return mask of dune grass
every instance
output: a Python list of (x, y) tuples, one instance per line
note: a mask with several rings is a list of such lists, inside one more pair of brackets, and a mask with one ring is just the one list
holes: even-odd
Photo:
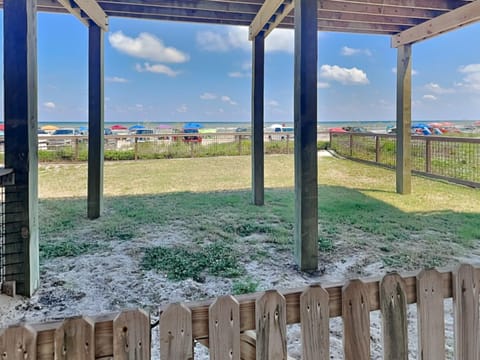
[[(196, 254), (186, 245), (175, 245), (176, 251), (156, 247), (144, 252), (154, 254), (143, 259), (145, 268), (161, 270), (174, 279), (181, 273), (185, 251), (194, 259), (200, 259), (197, 273), (189, 276), (201, 278), (201, 273), (206, 271), (227, 276), (241, 276), (244, 272), (241, 261), (261, 260), (267, 256), (268, 248), (259, 245), (258, 239), (279, 251), (291, 251), (293, 246), (294, 210), (293, 171), (293, 155), (269, 155), (265, 159), (266, 205), (261, 208), (250, 204), (250, 158), (242, 156), (192, 159), (180, 159), (105, 163), (105, 213), (100, 219), (93, 221), (86, 220), (86, 164), (42, 165), (40, 171), (40, 224), (42, 257), (62, 256), (62, 251), (53, 248), (60, 238), (67, 256), (73, 256), (97, 249), (81, 245), (83, 241), (94, 242), (106, 247), (109, 241), (132, 241), (162, 229), (168, 229), (179, 234), (197, 247)], [(322, 264), (363, 253), (370, 263), (381, 262), (386, 269), (398, 270), (453, 264), (463, 257), (476, 257), (480, 236), (480, 193), (474, 189), (419, 177), (413, 177), (413, 192), (410, 196), (395, 194), (395, 175), (393, 171), (339, 159), (321, 157), (319, 161), (319, 248)], [(233, 258), (211, 271), (202, 259), (210, 256), (212, 244), (219, 244), (220, 250), (230, 252)], [(247, 277), (236, 281), (238, 289), (251, 288), (256, 281)], [(71, 241), (76, 246), (65, 246), (64, 241)]]

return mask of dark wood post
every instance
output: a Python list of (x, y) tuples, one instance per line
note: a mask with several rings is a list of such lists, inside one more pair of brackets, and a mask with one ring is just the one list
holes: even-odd
[(378, 163), (380, 162), (380, 136), (376, 135), (378, 136), (375, 136), (375, 162)]
[(253, 39), (252, 46), (252, 121), (252, 137), (251, 146), (252, 168), (252, 196), (253, 204), (258, 205), (264, 204), (264, 116), (264, 37), (262, 31)]
[(98, 26), (90, 23), (89, 30), (89, 113), (88, 164), (88, 219), (95, 219), (99, 217), (103, 209), (103, 188), (104, 154), (104, 31)]
[(411, 194), (411, 44), (398, 46), (397, 67), (397, 114), (396, 125), (397, 129), (396, 146), (396, 192), (402, 194)]
[(5, 191), (5, 250), (6, 256), (5, 281), (16, 281), (17, 293), (28, 296), (32, 295), (39, 285), (38, 211), (38, 141), (37, 130), (38, 126), (37, 111), (37, 39), (36, 0), (4, 0), (4, 110), (5, 132), (5, 167), (14, 169), (15, 177), (15, 186), (6, 186)]
[(300, 0), (295, 2), (295, 17), (294, 94), (294, 122), (295, 140), (294, 145), (295, 167), (295, 255), (297, 264), (302, 271), (316, 270), (318, 265), (318, 221), (317, 144), (316, 140), (317, 120), (317, 41), (317, 0)]

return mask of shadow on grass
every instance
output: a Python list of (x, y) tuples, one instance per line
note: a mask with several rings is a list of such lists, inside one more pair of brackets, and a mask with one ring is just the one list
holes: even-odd
[[(289, 251), (293, 248), (294, 218), (294, 194), (292, 189), (267, 189), (266, 194), (266, 206), (260, 207), (251, 205), (251, 196), (249, 191), (194, 193), (189, 192), (135, 196), (105, 197), (105, 212), (101, 218), (93, 221), (86, 219), (86, 199), (41, 199), (40, 204), (40, 234), (41, 256), (45, 258), (56, 256), (76, 256), (108, 246), (108, 241), (132, 241), (166, 228), (184, 237), (187, 243), (201, 247), (214, 243), (222, 243), (234, 250), (237, 245), (250, 241), (251, 246), (250, 259), (260, 259), (266, 256), (265, 248), (256, 248), (254, 239), (257, 235), (275, 251)], [(480, 239), (480, 214), (458, 213), (451, 211), (424, 213), (406, 213), (386, 203), (365, 195), (359, 191), (337, 186), (319, 186), (319, 239), (320, 263), (339, 261), (357, 254), (364, 254), (364, 263), (358, 266), (381, 262), (387, 270), (402, 270), (445, 265), (455, 263), (455, 258), (473, 254), (474, 250)], [(55, 248), (61, 245), (69, 251), (64, 254)], [(68, 243), (78, 244), (78, 249), (73, 249)], [(82, 244), (84, 243), (92, 244), (91, 248)]]

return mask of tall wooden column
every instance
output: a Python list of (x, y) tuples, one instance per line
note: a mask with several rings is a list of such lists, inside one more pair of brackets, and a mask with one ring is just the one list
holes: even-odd
[(102, 29), (94, 24), (90, 24), (89, 29), (89, 85), (89, 130), (88, 153), (88, 219), (94, 219), (100, 216), (103, 209), (103, 178), (104, 156), (104, 33)]
[(316, 270), (318, 263), (318, 217), (317, 172), (317, 58), (317, 0), (296, 0), (295, 5), (295, 53), (294, 92), (295, 180), (295, 255), (298, 266), (302, 271)]
[(39, 286), (38, 214), (38, 166), (37, 133), (38, 124), (37, 113), (37, 45), (36, 0), (4, 0), (4, 108), (5, 130), (5, 167), (15, 169), (15, 186), (6, 186), (5, 191), (5, 227), (6, 280), (15, 280), (18, 293), (30, 297)]
[(396, 124), (397, 128), (396, 149), (396, 192), (402, 194), (411, 194), (411, 44), (398, 46), (397, 67), (397, 101)]
[(252, 140), (251, 144), (252, 168), (252, 189), (253, 203), (256, 205), (264, 205), (264, 133), (263, 129), (264, 125), (264, 38), (263, 31), (252, 40), (253, 47), (252, 52)]

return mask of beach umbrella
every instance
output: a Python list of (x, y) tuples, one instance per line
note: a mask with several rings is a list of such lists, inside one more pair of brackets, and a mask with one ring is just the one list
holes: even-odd
[(159, 129), (172, 129), (172, 126), (170, 125), (165, 124), (161, 124), (156, 127)]
[(186, 129), (198, 129), (203, 128), (203, 125), (199, 123), (194, 122), (190, 122), (185, 124), (184, 124), (183, 128)]
[(46, 125), (41, 127), (41, 130), (48, 131), (52, 131), (60, 129), (56, 126), (52, 125)]
[(451, 122), (442, 122), (442, 126), (448, 127), (452, 127), (456, 125)]
[(130, 131), (145, 129), (145, 126), (137, 124), (138, 125), (134, 125), (130, 127), (129, 128)]
[(0, 131), (4, 131), (4, 124), (0, 124)]
[(118, 125), (113, 125), (111, 128), (111, 130), (127, 130), (128, 128), (122, 125), (120, 125), (116, 124)]
[(88, 131), (88, 127), (84, 126), (80, 126), (79, 129), (79, 131), (83, 132), (87, 132)]
[(435, 122), (431, 123), (429, 123), (428, 126), (434, 128), (442, 128), (440, 127), (445, 126), (441, 123)]
[(416, 124), (412, 125), (412, 129), (413, 127), (414, 129), (418, 128), (422, 129), (430, 127), (428, 125), (423, 123), (418, 123), (420, 124)]

